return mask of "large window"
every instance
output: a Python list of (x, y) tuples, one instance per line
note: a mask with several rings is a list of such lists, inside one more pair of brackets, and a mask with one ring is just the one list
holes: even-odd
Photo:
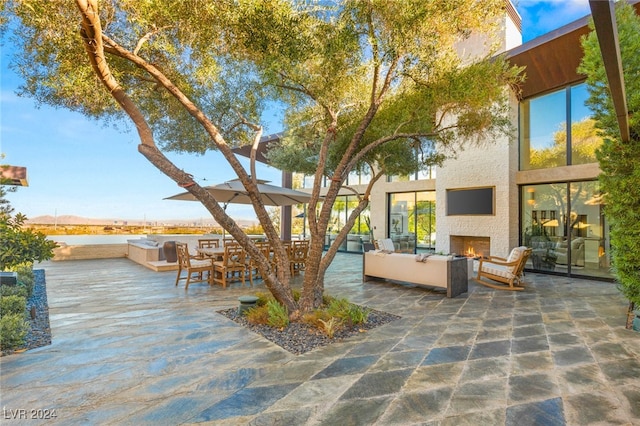
[[(358, 200), (356, 196), (339, 196), (334, 203), (324, 245), (328, 247), (334, 244), (338, 232), (344, 227), (349, 216), (358, 204)], [(354, 225), (350, 230), (346, 240), (342, 242), (339, 248), (340, 251), (359, 252), (363, 252), (363, 243), (371, 243), (370, 215), (369, 206), (358, 216)]]
[(436, 231), (435, 191), (423, 191), (419, 192), (393, 193), (389, 194), (389, 221), (388, 226), (389, 232), (388, 236), (392, 239), (397, 250), (410, 253), (429, 251), (435, 250)]
[(580, 182), (528, 185), (522, 187), (521, 229), (523, 244), (533, 249), (529, 266), (536, 270), (557, 272), (591, 277), (612, 278), (610, 271), (610, 258), (608, 224), (602, 212), (602, 198), (597, 180)]
[[(350, 172), (344, 185), (365, 185), (369, 183), (371, 179), (371, 173), (367, 171), (361, 171), (355, 170)], [(314, 180), (314, 175), (304, 175), (301, 180), (301, 188), (309, 189), (313, 188)], [(328, 182), (326, 177), (323, 177), (321, 187), (328, 187), (330, 182)]]
[(596, 162), (595, 149), (601, 144), (601, 138), (597, 136), (591, 112), (585, 103), (588, 95), (585, 83), (520, 102), (520, 170), (527, 170), (547, 168)]
[(430, 166), (425, 169), (412, 174), (404, 175), (392, 175), (387, 177), (387, 181), (390, 182), (415, 181), (417, 180), (436, 179), (436, 166)]

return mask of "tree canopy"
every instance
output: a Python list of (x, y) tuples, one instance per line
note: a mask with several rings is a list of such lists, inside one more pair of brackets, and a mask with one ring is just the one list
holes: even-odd
[[(140, 137), (139, 149), (155, 166), (199, 199), (215, 219), (258, 260), (267, 260), (208, 192), (164, 156), (163, 149), (197, 153), (219, 149), (252, 197), (255, 212), (274, 249), (278, 267), (271, 268), (269, 262), (259, 262), (269, 291), (295, 316), (318, 305), (322, 300), (324, 273), (359, 214), (367, 205), (371, 188), (383, 173), (407, 172), (440, 162), (466, 143), (485, 143), (512, 132), (506, 106), (510, 88), (518, 88), (520, 70), (509, 66), (493, 44), (506, 16), (503, 0), (439, 2), (370, 0), (320, 1), (252, 0), (181, 1), (153, 0), (84, 0), (52, 2), (45, 0), (8, 0), (2, 20), (11, 28), (16, 54), (12, 65), (25, 80), (20, 92), (46, 104), (68, 108), (107, 122), (133, 122)], [(315, 175), (312, 199), (307, 210), (311, 237), (311, 247), (300, 302), (294, 301), (290, 286), (287, 255), (270, 218), (257, 193), (255, 172), (243, 168), (230, 148), (257, 142), (262, 134), (259, 119), (265, 104), (276, 101), (285, 107), (285, 130), (279, 149), (270, 151), (270, 160), (278, 168)], [(324, 253), (324, 239), (338, 193), (351, 169), (368, 168), (373, 177), (337, 238), (337, 243)], [(320, 198), (320, 177), (329, 177), (330, 186)]]

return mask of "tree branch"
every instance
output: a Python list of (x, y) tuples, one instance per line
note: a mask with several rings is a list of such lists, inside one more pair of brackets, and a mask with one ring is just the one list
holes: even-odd
[(150, 32), (146, 34), (139, 40), (134, 49), (132, 53), (137, 56), (139, 51), (146, 42), (151, 39), (152, 36), (165, 29), (170, 28), (170, 26), (165, 26)]

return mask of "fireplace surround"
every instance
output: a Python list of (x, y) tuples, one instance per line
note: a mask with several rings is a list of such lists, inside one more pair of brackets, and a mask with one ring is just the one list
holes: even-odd
[(453, 253), (470, 257), (490, 257), (490, 237), (474, 236), (452, 236), (450, 238), (450, 252)]

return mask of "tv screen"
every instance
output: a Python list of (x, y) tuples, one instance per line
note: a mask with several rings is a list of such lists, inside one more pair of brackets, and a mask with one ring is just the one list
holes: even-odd
[(447, 215), (494, 215), (494, 187), (485, 187), (483, 188), (459, 189), (447, 189)]

